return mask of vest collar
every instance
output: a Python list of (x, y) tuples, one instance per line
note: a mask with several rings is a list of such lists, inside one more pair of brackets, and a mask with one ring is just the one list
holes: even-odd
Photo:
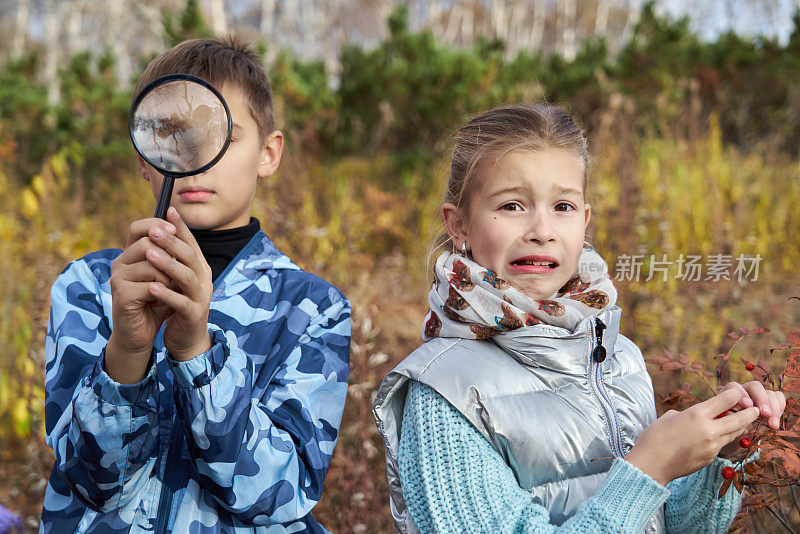
[(595, 320), (599, 319), (605, 326), (602, 335), (602, 345), (606, 350), (607, 358), (613, 357), (615, 344), (619, 331), (621, 309), (615, 305), (595, 316), (585, 317), (578, 324), (575, 329), (571, 331), (565, 328), (547, 324), (527, 326), (496, 335), (491, 338), (493, 342), (525, 366), (567, 373), (583, 373), (591, 361), (591, 351), (596, 346), (595, 333)]

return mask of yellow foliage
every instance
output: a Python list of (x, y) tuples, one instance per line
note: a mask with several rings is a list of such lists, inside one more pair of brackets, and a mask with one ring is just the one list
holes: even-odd
[(11, 413), (12, 420), (12, 424), (18, 436), (27, 436), (30, 432), (30, 427), (31, 417), (27, 400), (19, 398), (14, 401)]
[(32, 180), (31, 184), (31, 188), (35, 193), (38, 197), (42, 197), (45, 193), (45, 187), (44, 180), (41, 175), (36, 175)]
[(31, 219), (39, 213), (39, 202), (34, 192), (31, 188), (26, 187), (21, 191), (20, 206), (21, 213), (28, 219)]
[[(596, 156), (589, 183), (589, 198), (593, 208), (594, 243), (614, 271), (614, 258), (622, 254), (666, 254), (673, 260), (680, 254), (763, 254), (762, 283), (736, 288), (736, 284), (694, 285), (673, 278), (619, 283), (624, 332), (647, 350), (684, 348), (710, 356), (721, 350), (729, 324), (747, 318), (768, 317), (768, 297), (772, 287), (787, 287), (786, 280), (796, 280), (800, 237), (800, 163), (754, 153), (745, 156), (721, 143), (718, 126), (712, 122), (707, 135), (691, 143), (662, 139), (636, 140), (634, 157), (611, 139)], [(302, 266), (336, 283), (349, 295), (368, 285), (395, 283), (397, 293), (408, 294), (425, 285), (424, 259), (431, 230), (437, 227), (436, 211), (449, 167), (440, 161), (427, 171), (394, 177), (388, 156), (320, 161), (286, 158), (279, 173), (259, 187), (253, 211), (274, 243)], [(27, 188), (25, 178), (8, 174), (0, 153), (0, 436), (41, 436), (43, 418), (43, 352), (50, 285), (68, 262), (93, 250), (122, 245), (129, 221), (151, 216), (155, 202), (145, 181), (133, 175), (118, 183), (100, 183), (104, 204), (89, 208), (78, 190), (80, 164), (64, 151), (49, 158)], [(421, 299), (401, 317), (372, 316), (376, 327), (397, 332), (396, 336), (416, 340), (425, 302)], [(620, 169), (634, 160), (635, 169), (623, 169), (633, 176), (635, 199), (625, 198)], [(388, 191), (378, 185), (392, 179), (411, 186)], [(622, 225), (615, 219), (626, 204), (633, 206)], [(353, 302), (360, 310), (371, 310), (371, 302)], [(390, 265), (395, 278), (386, 278)], [(385, 345), (386, 353), (400, 348)], [(617, 228), (631, 229), (622, 236)]]
[(67, 173), (68, 169), (65, 152), (60, 152), (51, 157), (49, 161), (52, 171), (59, 183), (65, 183), (67, 180)]

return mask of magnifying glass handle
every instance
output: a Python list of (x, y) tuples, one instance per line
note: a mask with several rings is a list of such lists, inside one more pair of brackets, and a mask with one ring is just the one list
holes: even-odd
[(155, 212), (154, 217), (166, 220), (166, 213), (169, 206), (174, 184), (174, 177), (165, 173)]

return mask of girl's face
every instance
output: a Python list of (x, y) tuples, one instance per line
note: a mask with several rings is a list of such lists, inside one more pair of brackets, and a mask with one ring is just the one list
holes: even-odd
[(514, 150), (503, 157), (492, 173), (495, 158), (488, 158), (476, 168), (476, 189), (472, 196), (467, 217), (453, 204), (445, 204), (442, 208), (442, 219), (458, 250), (464, 242), (476, 262), (491, 270), (514, 287), (535, 300), (548, 299), (563, 286), (576, 271), (583, 245), (585, 230), (590, 220), (591, 206), (584, 202), (584, 171), (582, 162), (571, 153), (558, 149)]

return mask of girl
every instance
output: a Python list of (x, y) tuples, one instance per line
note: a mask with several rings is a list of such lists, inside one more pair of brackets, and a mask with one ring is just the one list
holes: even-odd
[[(726, 384), (715, 397), (681, 412), (669, 411), (657, 420), (652, 387), (639, 347), (618, 332), (621, 309), (604, 260), (583, 238), (592, 210), (584, 201), (589, 158), (583, 133), (563, 110), (547, 104), (500, 107), (473, 117), (456, 135), (449, 181), (440, 213), (445, 229), (434, 244), (447, 249), (436, 262), (423, 338), (425, 342), (384, 379), (374, 405), (375, 420), (384, 438), (393, 518), (399, 532), (725, 532), (740, 507), (741, 495), (734, 489), (718, 500), (722, 468), (732, 463), (721, 457), (736, 451), (738, 437), (759, 416), (776, 429), (786, 401), (782, 394), (764, 390), (759, 382)], [(738, 405), (743, 409), (720, 418), (719, 414)]]

